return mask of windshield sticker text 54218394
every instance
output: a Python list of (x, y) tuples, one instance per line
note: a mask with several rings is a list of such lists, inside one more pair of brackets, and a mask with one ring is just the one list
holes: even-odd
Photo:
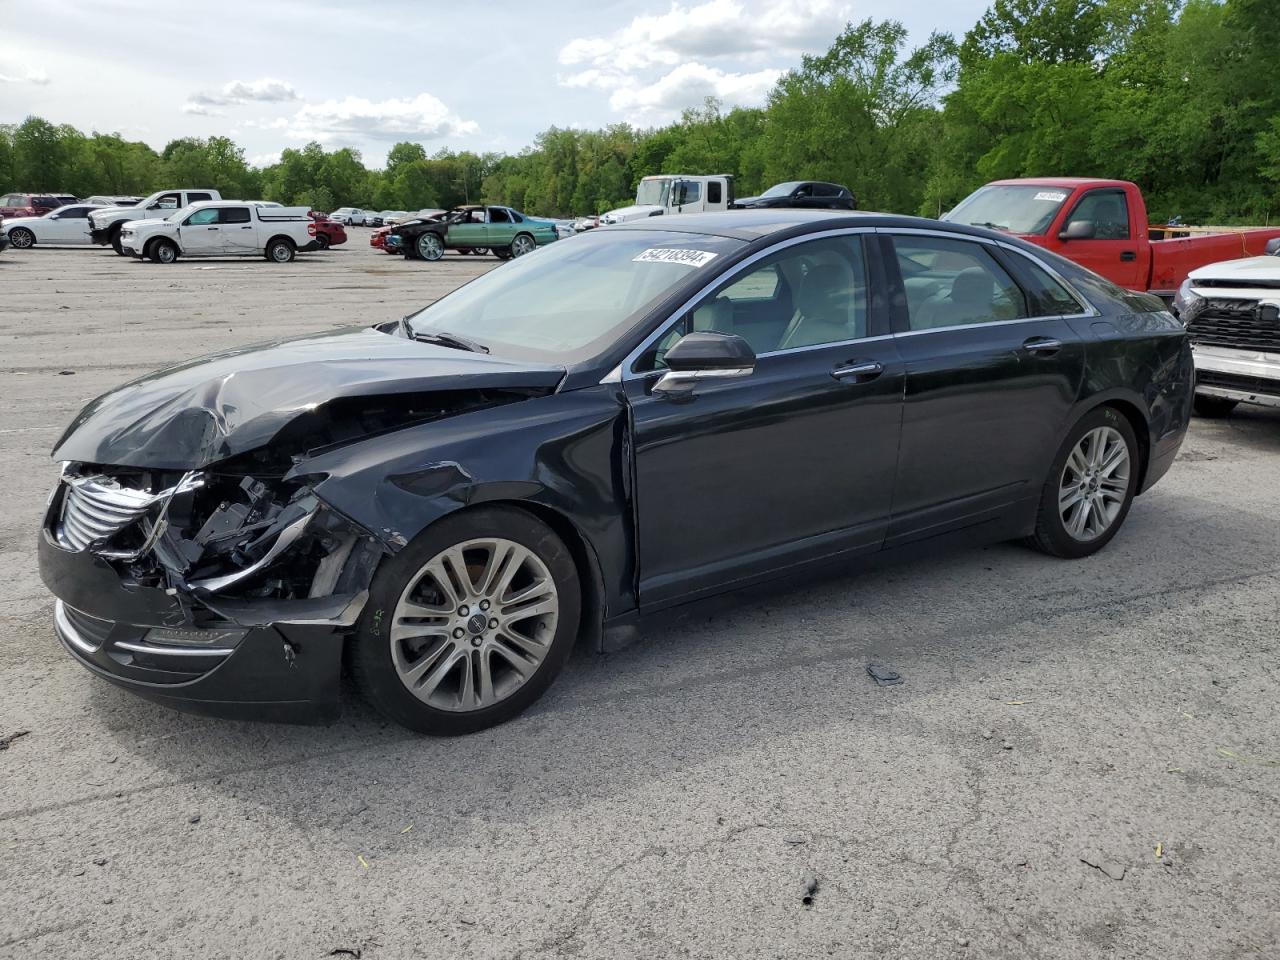
[(716, 253), (690, 249), (651, 248), (645, 250), (633, 258), (633, 262), (674, 263), (697, 268), (705, 265), (716, 257)]

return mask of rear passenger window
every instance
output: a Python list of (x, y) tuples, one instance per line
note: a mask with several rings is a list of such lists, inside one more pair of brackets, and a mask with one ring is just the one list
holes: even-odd
[(1086, 312), (1084, 305), (1057, 280), (1028, 258), (1019, 254), (1009, 254), (1017, 258), (1017, 270), (1026, 287), (1033, 314), (1037, 316), (1070, 316)]
[(212, 199), (211, 195), (207, 193), (194, 192), (189, 194), (188, 195), (188, 203), (193, 203), (201, 201), (207, 201)]
[(221, 211), (221, 222), (225, 224), (238, 224), (250, 222), (250, 214), (248, 208), (242, 207), (240, 208), (223, 208)]
[(1026, 318), (1030, 315), (1024, 294), (1009, 275), (980, 244), (928, 236), (899, 236), (893, 238), (899, 266), (907, 296), (910, 329), (914, 331)]

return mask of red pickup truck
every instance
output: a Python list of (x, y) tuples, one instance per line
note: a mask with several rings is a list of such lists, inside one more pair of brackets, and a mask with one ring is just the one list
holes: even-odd
[[(1280, 237), (1280, 229), (1243, 228), (1213, 232), (1198, 228), (1149, 226), (1144, 198), (1138, 186), (1128, 181), (1079, 178), (1033, 178), (995, 181), (979, 188), (941, 219), (1009, 232), (1061, 255), (1129, 289), (1150, 292), (1170, 302), (1190, 271), (1211, 263), (1263, 254), (1268, 241)], [(1152, 233), (1191, 233), (1176, 239), (1151, 239)]]

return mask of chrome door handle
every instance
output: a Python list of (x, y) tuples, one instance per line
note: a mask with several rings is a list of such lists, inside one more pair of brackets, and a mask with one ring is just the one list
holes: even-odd
[(1051, 355), (1059, 351), (1063, 345), (1062, 341), (1056, 339), (1044, 337), (1035, 337), (1027, 340), (1021, 345), (1027, 353)]
[(836, 367), (830, 372), (833, 378), (839, 380), (851, 380), (857, 382), (864, 382), (877, 378), (883, 371), (883, 365), (877, 361), (853, 361)]

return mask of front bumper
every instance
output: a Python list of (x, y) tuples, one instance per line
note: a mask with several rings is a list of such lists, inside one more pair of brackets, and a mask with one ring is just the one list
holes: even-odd
[(0, 252), (7, 248), (9, 244), (9, 239), (6, 233), (0, 233)]
[(108, 245), (111, 241), (111, 234), (112, 232), (110, 228), (94, 228), (90, 230), (90, 238), (92, 243), (99, 245)]
[(278, 604), (280, 618), (272, 621), (270, 606), (230, 619), (201, 606), (192, 599), (153, 588), (127, 585), (107, 562), (87, 551), (70, 551), (56, 544), (46, 528), (39, 535), (38, 552), (41, 577), (56, 598), (55, 631), (70, 654), (94, 674), (156, 702), (201, 713), (232, 718), (311, 722), (331, 719), (338, 714), (342, 649), (346, 630), (364, 599), (315, 603)]
[(1196, 372), (1196, 393), (1267, 406), (1280, 406), (1280, 355), (1255, 350), (1239, 350), (1216, 346), (1194, 345), (1193, 349)]

